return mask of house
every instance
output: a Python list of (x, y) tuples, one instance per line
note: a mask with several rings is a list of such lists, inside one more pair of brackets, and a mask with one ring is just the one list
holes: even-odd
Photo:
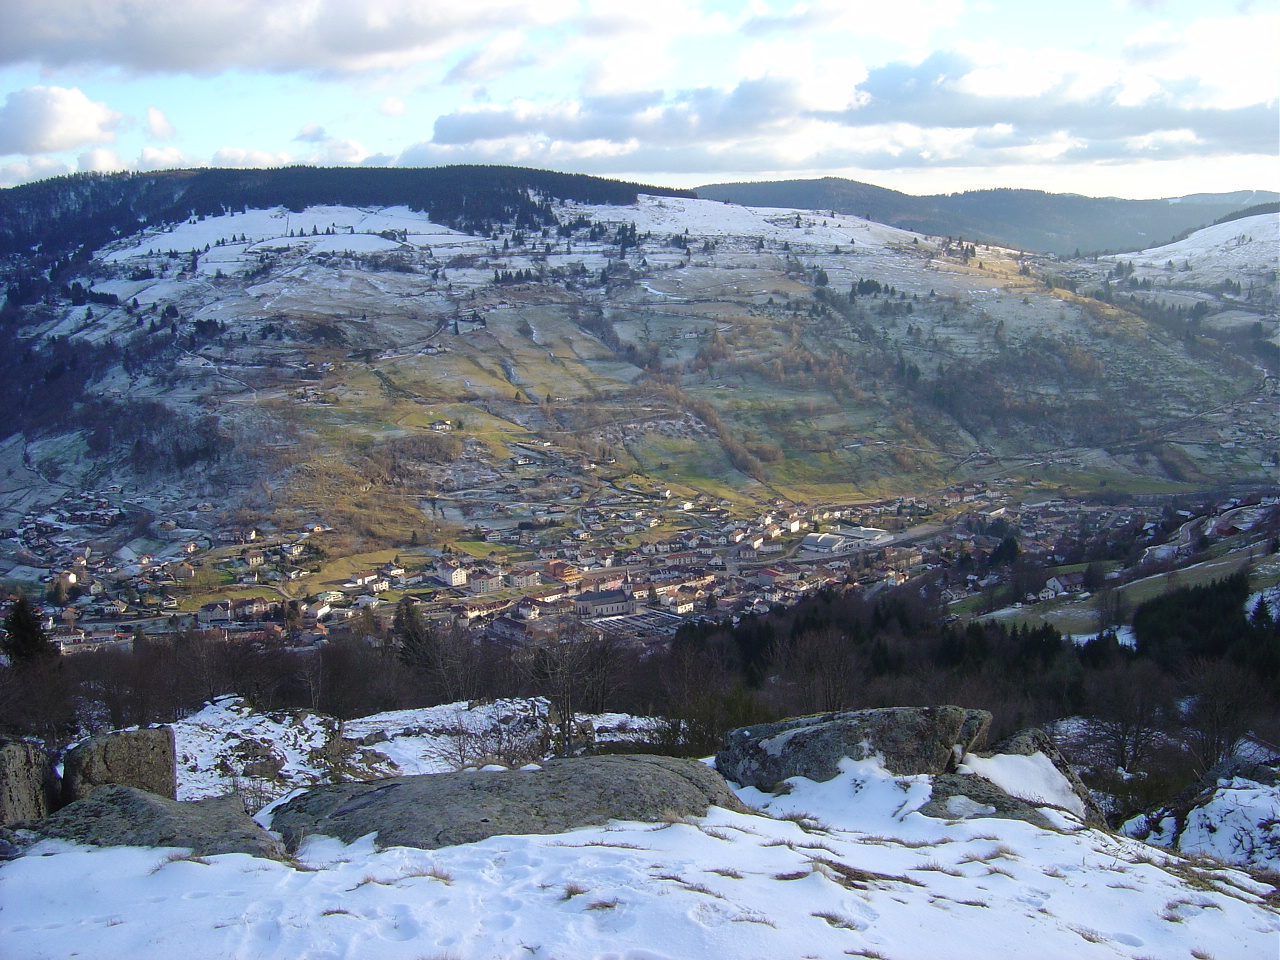
[(514, 570), (506, 575), (506, 582), (509, 587), (516, 589), (527, 589), (534, 588), (540, 585), (542, 581), (540, 573), (535, 570)]
[(562, 560), (551, 560), (545, 568), (548, 576), (568, 586), (579, 584), (582, 579), (580, 570), (574, 565)]
[(260, 550), (254, 550), (246, 553), (244, 558), (247, 565), (251, 568), (261, 567), (266, 562), (266, 556), (264, 552)]
[(442, 563), (436, 566), (435, 576), (445, 584), (452, 587), (458, 587), (466, 585), (468, 580), (468, 570), (464, 567), (447, 563)]
[(473, 593), (478, 594), (494, 593), (500, 591), (503, 585), (503, 577), (493, 572), (484, 572), (470, 578), (469, 586)]
[(436, 420), (431, 423), (430, 427), (433, 431), (442, 432), (452, 431), (454, 428), (452, 422), (449, 420)]
[(170, 574), (175, 581), (185, 581), (193, 579), (195, 575), (195, 569), (191, 564), (184, 561), (170, 567)]
[(1053, 591), (1052, 596), (1056, 596), (1080, 591), (1083, 587), (1084, 576), (1082, 572), (1061, 573), (1050, 577), (1046, 584), (1046, 588)]
[(231, 618), (231, 602), (226, 600), (208, 602), (197, 610), (197, 620), (200, 624), (221, 623), (229, 622)]

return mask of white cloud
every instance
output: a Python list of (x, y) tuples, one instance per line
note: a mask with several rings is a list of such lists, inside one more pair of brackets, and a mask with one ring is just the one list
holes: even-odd
[(36, 180), (65, 175), (71, 172), (70, 167), (63, 162), (39, 156), (0, 165), (0, 188), (5, 188)]
[(325, 141), (328, 136), (324, 128), (316, 123), (309, 123), (302, 127), (294, 138), (295, 141), (317, 143)]
[(931, 31), (946, 30), (965, 10), (964, 0), (896, 0), (892, 4), (879, 0), (817, 0), (796, 3), (786, 12), (778, 14), (752, 7), (742, 19), (742, 29), (749, 34), (766, 35), (793, 32), (848, 32), (854, 35), (875, 35), (895, 38), (910, 35), (917, 38)]
[(155, 106), (147, 106), (147, 126), (148, 132), (152, 139), (161, 141), (173, 138), (176, 131), (164, 112)]
[(77, 88), (36, 86), (8, 93), (4, 107), (0, 107), (0, 154), (36, 154), (58, 152), (92, 144), (112, 142), (123, 115), (107, 107), (105, 103), (91, 101)]
[(577, 11), (573, 0), (469, 0), (465, 3), (424, 2), (420, 0), (226, 0), (202, 3), (144, 0), (5, 0), (5, 29), (0, 34), (0, 63), (36, 63), (47, 66), (111, 65), (137, 72), (208, 74), (233, 69), (313, 73), (379, 71), (439, 60), (500, 29), (515, 29), (566, 20)]
[(1205, 18), (1178, 29), (1161, 22), (1129, 37), (1124, 49), (1124, 59), (1130, 70), (1148, 76), (1165, 88), (1178, 90), (1178, 103), (1188, 107), (1227, 109), (1276, 100), (1278, 91), (1277, 64), (1280, 60), (1280, 14), (1269, 12), (1213, 19)]
[(361, 164), (371, 153), (361, 144), (354, 140), (334, 138), (327, 138), (323, 144), (323, 153), (312, 155), (306, 159), (310, 162), (327, 166)]
[(141, 149), (139, 157), (133, 167), (140, 171), (148, 171), (164, 169), (178, 169), (204, 165), (192, 160), (176, 147), (168, 146), (164, 147), (146, 146)]
[(113, 172), (125, 169), (126, 165), (115, 151), (108, 148), (97, 147), (83, 152), (79, 155), (77, 166), (79, 172)]
[(275, 153), (268, 151), (250, 148), (222, 147), (213, 154), (211, 165), (215, 167), (244, 168), (268, 168), (282, 166), (295, 162), (293, 157), (286, 153)]
[(395, 96), (387, 96), (381, 102), (378, 108), (378, 112), (384, 116), (393, 117), (402, 116), (406, 110), (406, 105), (403, 99)]
[(516, 69), (534, 65), (537, 59), (529, 47), (527, 39), (521, 31), (504, 31), (476, 50), (465, 56), (450, 69), (444, 79), (446, 83), (481, 82), (497, 79)]

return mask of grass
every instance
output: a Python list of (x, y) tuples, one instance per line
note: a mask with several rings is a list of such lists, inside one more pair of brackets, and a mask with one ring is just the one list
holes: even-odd
[(447, 870), (435, 864), (428, 865), (430, 866), (412, 868), (402, 875), (405, 879), (418, 877), (435, 879), (446, 884), (452, 884), (453, 880), (452, 874)]

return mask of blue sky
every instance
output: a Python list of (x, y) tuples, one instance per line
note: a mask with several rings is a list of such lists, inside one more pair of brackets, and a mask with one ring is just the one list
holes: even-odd
[(79, 170), (288, 164), (434, 165), (457, 162), (514, 163), (682, 186), (721, 181), (845, 176), (919, 194), (1007, 186), (1136, 198), (1279, 187), (1277, 89), (1280, 85), (1280, 10), (1274, 0), (816, 0), (703, 0), (203, 0), (0, 0), (0, 187)]

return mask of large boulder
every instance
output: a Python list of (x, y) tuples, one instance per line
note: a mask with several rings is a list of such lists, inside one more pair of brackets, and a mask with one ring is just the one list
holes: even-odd
[(90, 796), (97, 787), (108, 784), (129, 786), (169, 799), (176, 798), (176, 768), (174, 734), (169, 726), (113, 732), (92, 737), (71, 748), (63, 758), (62, 804), (69, 804)]
[(978, 751), (977, 755), (984, 758), (990, 758), (1000, 755), (1032, 757), (1038, 754), (1043, 755), (1061, 775), (1080, 802), (1084, 820), (1093, 826), (1104, 826), (1106, 822), (1105, 814), (1096, 802), (1088, 789), (1048, 735), (1039, 728), (1029, 728), (1018, 732), (994, 745), (987, 750)]
[(947, 820), (962, 820), (976, 817), (1023, 820), (1047, 829), (1053, 826), (1050, 820), (1031, 803), (1012, 796), (995, 784), (980, 776), (969, 774), (943, 774), (932, 777), (932, 791), (930, 800), (918, 811), (927, 816)]
[(659, 821), (671, 817), (704, 815), (711, 804), (743, 812), (743, 806), (716, 772), (696, 761), (656, 756), (609, 755), (547, 761), (540, 769), (429, 774), (362, 783), (347, 783), (318, 786), (274, 809), (271, 825), (292, 851), (310, 834), (333, 836), (348, 843), (374, 832), (380, 845), (433, 849), (508, 834), (552, 834), (617, 820)]
[(38, 744), (20, 740), (0, 739), (0, 826), (43, 818), (48, 814), (56, 797), (56, 780), (51, 763), (43, 748)]
[(77, 801), (31, 827), (39, 836), (65, 839), (97, 846), (188, 847), (197, 856), (231, 853), (245, 853), (271, 859), (284, 859), (284, 853), (277, 841), (245, 813), (242, 799), (232, 795), (198, 801), (180, 802), (121, 785), (105, 785), (97, 789), (87, 798)]
[(787, 778), (801, 776), (817, 781), (832, 780), (838, 773), (841, 758), (860, 760), (878, 755), (889, 772), (896, 775), (940, 774), (954, 770), (958, 758), (981, 742), (991, 721), (990, 712), (953, 706), (883, 708), (808, 716), (736, 729), (727, 733), (725, 749), (716, 754), (716, 767), (726, 779), (768, 791)]

